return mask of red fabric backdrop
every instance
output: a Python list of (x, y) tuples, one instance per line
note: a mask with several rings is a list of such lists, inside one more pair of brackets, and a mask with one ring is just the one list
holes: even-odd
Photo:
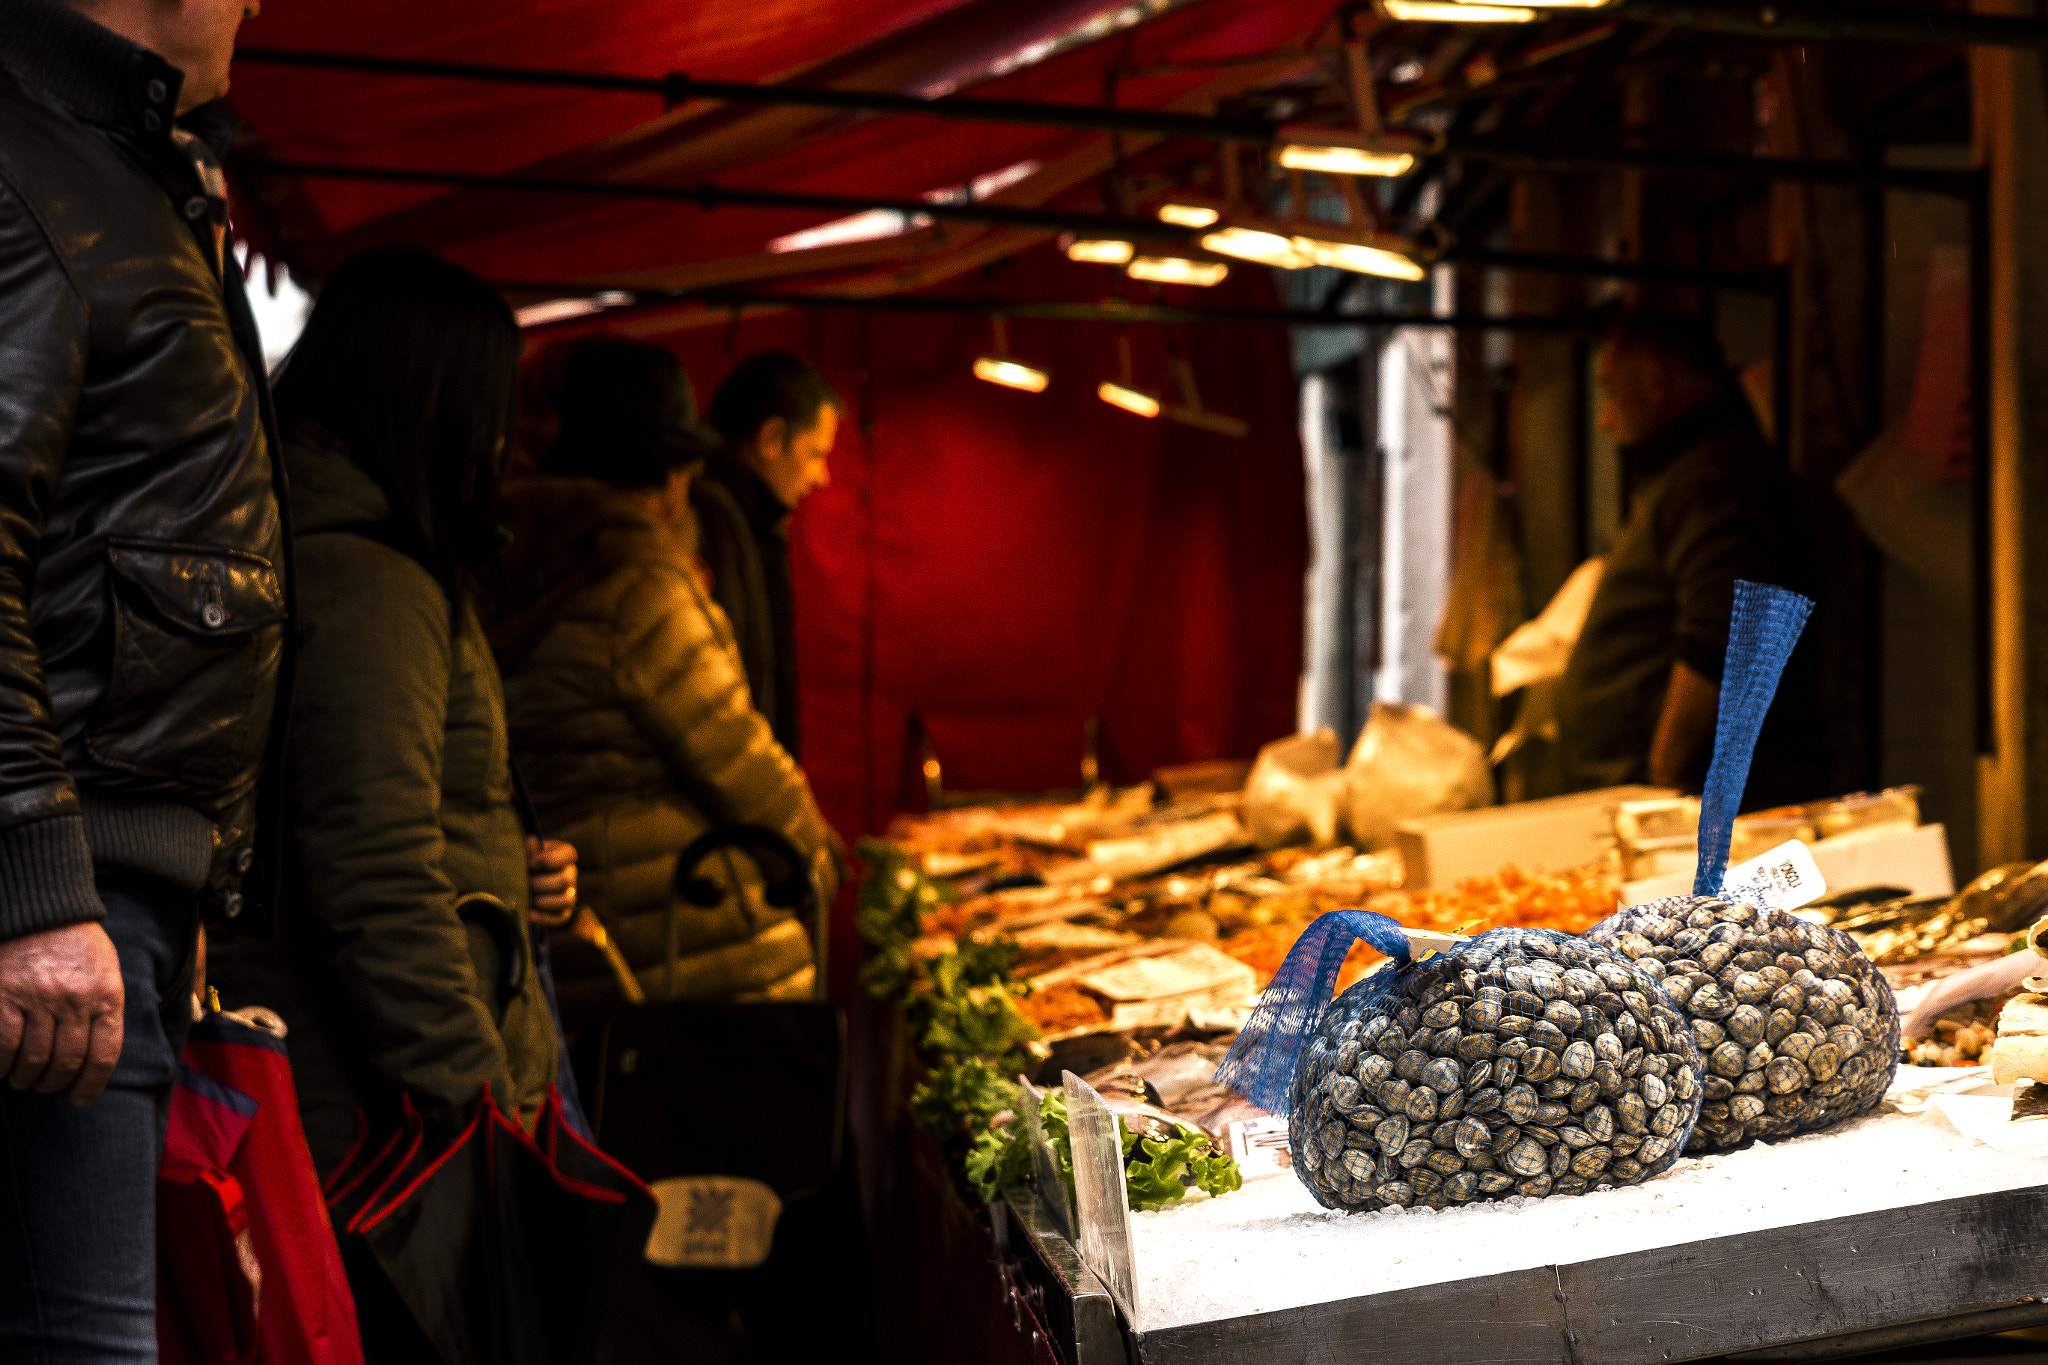
[[(705, 399), (738, 356), (770, 346), (797, 350), (821, 365), (847, 401), (850, 417), (831, 460), (832, 484), (803, 504), (792, 525), (806, 765), (828, 816), (846, 836), (882, 829), (910, 794), (905, 736), (912, 712), (925, 716), (951, 788), (1037, 789), (1077, 784), (1084, 717), (1101, 717), (1106, 776), (1132, 781), (1167, 763), (1249, 754), (1293, 727), (1300, 665), (1306, 526), (1294, 393), (1283, 332), (1269, 328), (1132, 329), (1135, 382), (1165, 390), (1167, 346), (1192, 360), (1206, 406), (1251, 422), (1243, 441), (1126, 414), (1100, 402), (1094, 385), (1116, 375), (1116, 328), (1018, 319), (1009, 326), (1011, 353), (1052, 369), (1052, 387), (1034, 396), (973, 380), (970, 361), (990, 343), (982, 318), (880, 312), (788, 314), (670, 337)], [(1103, 277), (1042, 247), (1002, 271), (1000, 293), (1019, 299), (1088, 297)], [(1264, 272), (1245, 270), (1214, 292), (1219, 303), (1270, 304)]]

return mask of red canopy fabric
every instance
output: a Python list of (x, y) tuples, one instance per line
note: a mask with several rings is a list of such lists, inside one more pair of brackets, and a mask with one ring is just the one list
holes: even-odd
[[(1091, 147), (1097, 155), (1081, 171), (1015, 187), (1003, 202), (1047, 203), (1107, 166), (1108, 139), (1097, 133), (770, 107), (690, 105), (666, 115), (652, 98), (242, 64), (236, 68), (234, 100), (266, 154), (289, 159), (691, 186), (715, 179), (731, 185), (906, 198), (1032, 159), (1048, 166)], [(658, 76), (671, 69), (724, 79), (777, 80), (916, 93), (954, 89), (1045, 41), (1118, 11), (1116, 0), (1054, 0), (1026, 7), (1000, 0), (929, 0), (915, 7), (848, 0), (797, 8), (782, 0), (675, 7), (634, 0), (580, 7), (446, 0), (428, 8), (371, 0), (344, 8), (275, 4), (245, 27), (247, 45)], [(772, 239), (833, 214), (611, 202), (477, 190), (454, 192), (311, 178), (295, 189), (267, 181), (245, 188), (245, 217), (261, 218), (297, 198), (296, 240), (276, 245), (317, 272), (359, 246), (392, 238), (432, 246), (495, 280), (642, 281), (680, 264), (755, 255)], [(1103, 102), (1111, 72), (1173, 67), (1115, 83), (1118, 104), (1161, 109), (1192, 97), (1196, 109), (1302, 63), (1297, 47), (1329, 17), (1332, 0), (1192, 0), (1151, 21), (970, 86), (975, 95), (1087, 104)], [(1238, 58), (1278, 51), (1275, 63), (1243, 66)], [(1157, 140), (1128, 138), (1127, 154)], [(868, 254), (902, 255), (904, 242)]]

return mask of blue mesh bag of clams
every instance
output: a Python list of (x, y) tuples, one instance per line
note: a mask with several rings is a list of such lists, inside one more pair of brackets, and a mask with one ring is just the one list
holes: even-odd
[[(1877, 1058), (1897, 1055), (1897, 1008), (1867, 959), (1846, 936), (1749, 901), (1707, 894), (1723, 881), (1730, 830), (1763, 715), (1811, 603), (1781, 589), (1738, 584), (1713, 764), (1703, 802), (1697, 894), (1622, 911), (1580, 938), (1534, 928), (1495, 929), (1418, 960), (1394, 920), (1357, 909), (1322, 915), (1297, 942), (1218, 1072), (1217, 1080), (1288, 1120), (1295, 1172), (1323, 1206), (1358, 1211), (1564, 1194), (1640, 1182), (1664, 1171), (1682, 1154), (1831, 1122), (1874, 1105), (1891, 1073)], [(1339, 968), (1354, 940), (1364, 939), (1390, 961), (1325, 1006)]]

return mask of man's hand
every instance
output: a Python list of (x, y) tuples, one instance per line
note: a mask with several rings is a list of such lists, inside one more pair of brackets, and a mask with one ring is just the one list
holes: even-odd
[(97, 923), (79, 923), (0, 943), (0, 1068), (11, 1086), (50, 1095), (69, 1086), (73, 1104), (87, 1106), (104, 1090), (119, 1057), (123, 1042), (125, 994), (117, 952), (105, 930)]
[(529, 862), (532, 917), (553, 925), (565, 921), (576, 905), (577, 872), (575, 847), (565, 842), (553, 840), (544, 842), (530, 836), (525, 839)]

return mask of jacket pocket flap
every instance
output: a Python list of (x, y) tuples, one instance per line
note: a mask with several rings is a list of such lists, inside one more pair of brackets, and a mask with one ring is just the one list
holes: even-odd
[(118, 578), (140, 590), (164, 621), (204, 637), (234, 636), (283, 621), (286, 616), (282, 579), (276, 566), (259, 556), (224, 548), (112, 537), (106, 542), (110, 566)]

